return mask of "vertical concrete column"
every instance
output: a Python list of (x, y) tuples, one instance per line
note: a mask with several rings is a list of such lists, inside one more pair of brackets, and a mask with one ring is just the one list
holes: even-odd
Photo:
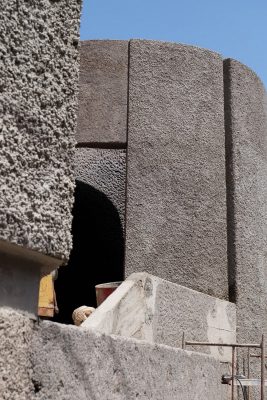
[(225, 94), (227, 161), (228, 203), (229, 257), (230, 287), (230, 295), (237, 305), (237, 333), (239, 341), (260, 341), (262, 332), (266, 331), (267, 323), (267, 190), (267, 121), (266, 92), (262, 83), (253, 71), (235, 60), (225, 60)]
[(136, 271), (145, 271), (173, 282), (222, 298), (228, 298), (226, 218), (225, 149), (223, 91), (223, 63), (220, 56), (212, 52), (194, 47), (171, 43), (134, 40), (130, 42), (128, 142), (127, 201), (126, 240), (126, 275)]
[(0, 178), (1, 196), (0, 219), (0, 273), (1, 277), (0, 296), (0, 305), (8, 305), (33, 311), (37, 305), (38, 279), (41, 273), (48, 272), (68, 259), (72, 244), (71, 231), (71, 213), (74, 186), (73, 175), (74, 135), (76, 124), (77, 98), (79, 24), (81, 0), (71, 0), (24, 2), (13, 0), (5, 0), (1, 5), (0, 61), (1, 79), (0, 122), (1, 126), (0, 143)]

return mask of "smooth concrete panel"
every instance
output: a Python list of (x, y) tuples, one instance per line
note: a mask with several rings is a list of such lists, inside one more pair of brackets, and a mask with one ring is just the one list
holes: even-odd
[(220, 56), (210, 51), (180, 44), (133, 40), (130, 45), (128, 149), (126, 247), (126, 275), (136, 271), (146, 271), (168, 280), (220, 298), (228, 299), (226, 215), (225, 154), (223, 88), (223, 64)]
[(116, 208), (119, 213), (122, 225), (124, 227), (125, 216), (126, 166), (126, 150), (120, 149), (101, 149), (77, 148), (75, 152), (75, 175), (76, 179), (91, 186), (107, 196)]
[[(145, 273), (136, 273), (131, 275), (97, 309), (81, 326), (93, 328), (103, 333), (135, 338), (145, 340), (151, 343), (159, 343), (175, 347), (182, 347), (183, 334), (187, 341), (198, 341), (222, 343), (236, 343), (236, 312), (235, 305), (229, 302), (215, 298)], [(206, 352), (223, 362), (231, 362), (231, 349), (224, 347), (192, 347), (187, 348), (199, 352)]]
[(127, 97), (128, 75), (128, 41), (93, 40), (91, 41), (82, 41), (80, 49), (80, 72), (79, 95), (78, 125), (76, 137), (78, 142), (87, 143), (100, 143), (104, 144), (117, 143), (126, 143), (127, 118)]
[(71, 210), (73, 202), (74, 180), (73, 175), (74, 135), (76, 124), (78, 69), (78, 43), (81, 0), (69, 0), (30, 2), (18, 2), (14, 0), (4, 0), (1, 4), (2, 11), (0, 39), (1, 43), (0, 56), (1, 83), (0, 118), (1, 131), (0, 140), (0, 178), (1, 196), (0, 219), (0, 239), (64, 260), (68, 258), (72, 243), (71, 232)]
[(266, 92), (262, 83), (255, 73), (245, 66), (235, 60), (225, 60), (226, 122), (228, 187), (229, 226), (229, 260), (231, 291), (231, 295), (237, 306), (237, 328), (238, 340), (260, 342), (262, 333), (267, 331), (266, 317), (267, 313), (267, 181), (267, 121)]
[(16, 310), (20, 310), (24, 312), (30, 313), (33, 317), (37, 317), (39, 285), (41, 277), (56, 269), (61, 263), (61, 261), (55, 258), (50, 257), (17, 245), (11, 244), (4, 241), (0, 241), (0, 307), (10, 307)]

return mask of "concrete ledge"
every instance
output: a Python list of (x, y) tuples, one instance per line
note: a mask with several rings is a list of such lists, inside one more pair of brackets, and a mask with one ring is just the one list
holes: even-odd
[[(236, 341), (236, 314), (235, 305), (226, 301), (220, 300), (212, 297), (164, 280), (145, 273), (137, 273), (132, 275), (111, 295), (101, 305), (81, 326), (89, 327), (107, 334), (113, 334), (145, 340), (152, 343), (160, 343), (181, 348), (183, 332), (187, 340), (210, 341), (223, 343)], [(226, 362), (231, 362), (231, 350), (225, 348), (209, 347), (193, 348), (189, 349), (208, 353), (220, 360)]]
[(39, 286), (41, 276), (49, 273), (61, 265), (62, 261), (25, 248), (0, 240), (0, 306), (6, 306), (11, 308), (28, 312), (35, 316), (37, 315), (38, 299)]

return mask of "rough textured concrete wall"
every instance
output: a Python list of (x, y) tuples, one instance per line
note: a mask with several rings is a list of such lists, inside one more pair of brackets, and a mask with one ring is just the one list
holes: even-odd
[(34, 327), (34, 322), (30, 320), (28, 316), (15, 312), (9, 309), (0, 308), (0, 396), (1, 400), (31, 400), (34, 393), (34, 385), (32, 379), (32, 366), (29, 349), (32, 338)]
[(4, 0), (1, 5), (0, 61), (1, 81), (0, 124), (1, 122), (0, 185), (2, 190), (0, 216), (0, 239), (8, 241), (62, 259), (67, 259), (71, 247), (71, 210), (73, 199), (73, 171), (74, 133), (76, 122), (76, 85), (78, 78), (78, 34), (81, 0), (72, 0), (19, 2), (15, 0)]
[(125, 196), (126, 174), (126, 150), (120, 149), (101, 149), (77, 148), (75, 154), (75, 175), (76, 179), (89, 185), (102, 192), (110, 199), (118, 211), (120, 215), (122, 226), (124, 226), (125, 214)]
[[(184, 333), (186, 340), (191, 340), (222, 343), (236, 343), (236, 313), (234, 304), (227, 302), (161, 279), (145, 273), (137, 273), (131, 275), (81, 326), (92, 328), (107, 334), (113, 334), (141, 339), (154, 343), (160, 343), (175, 347), (182, 347), (182, 339)], [(187, 349), (202, 352), (206, 352), (223, 361), (231, 362), (231, 350), (227, 348), (205, 347), (191, 347)]]
[(225, 60), (226, 123), (228, 188), (229, 224), (229, 260), (231, 291), (232, 297), (237, 303), (237, 328), (238, 340), (260, 342), (262, 331), (266, 332), (267, 298), (267, 207), (267, 119), (266, 92), (261, 82), (254, 72), (238, 62), (233, 60)]
[(194, 399), (203, 400), (225, 400), (227, 396), (227, 387), (221, 385), (221, 374), (228, 371), (227, 365), (221, 366), (214, 358), (196, 353), (187, 352), (166, 346), (149, 344), (145, 342), (99, 334), (91, 330), (47, 322), (34, 326), (28, 317), (11, 311), (0, 309), (0, 347), (1, 351), (0, 366), (0, 398), (4, 400), (45, 400), (49, 399), (58, 400), (104, 400), (129, 400), (137, 398), (143, 400), (190, 400)]
[(138, 271), (146, 271), (166, 279), (221, 298), (228, 298), (227, 265), (225, 160), (223, 94), (223, 64), (220, 56), (207, 50), (176, 44), (135, 40), (130, 42), (128, 154), (127, 192), (126, 253), (126, 275)]
[(101, 143), (107, 145), (117, 143), (126, 143), (127, 117), (127, 97), (128, 75), (128, 41), (109, 41), (85, 41), (81, 42), (80, 80), (79, 103), (77, 138), (77, 142), (88, 143)]

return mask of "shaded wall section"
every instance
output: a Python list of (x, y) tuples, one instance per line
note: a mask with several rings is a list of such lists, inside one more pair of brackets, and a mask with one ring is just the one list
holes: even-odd
[(60, 268), (58, 278), (55, 283), (59, 312), (55, 320), (66, 323), (72, 323), (71, 315), (74, 309), (82, 305), (96, 306), (95, 285), (100, 283), (114, 281), (121, 281), (123, 278), (123, 266), (124, 250), (123, 231), (118, 211), (113, 204), (104, 193), (89, 185), (80, 181), (76, 181), (75, 198), (73, 213), (73, 224), (72, 228), (73, 238), (73, 247), (68, 265), (64, 268)]
[(113, 204), (119, 213), (122, 227), (124, 228), (125, 218), (125, 201), (126, 179), (126, 149), (105, 149), (84, 147), (86, 148), (77, 148), (75, 154), (75, 173), (76, 179), (92, 186), (96, 189), (104, 193)]
[(267, 112), (266, 91), (256, 74), (244, 65), (234, 60), (225, 60), (225, 94), (227, 161), (228, 191), (228, 200), (229, 258), (230, 286), (232, 299), (237, 303), (237, 334), (239, 340), (260, 341), (262, 332), (266, 332), (267, 298)]

